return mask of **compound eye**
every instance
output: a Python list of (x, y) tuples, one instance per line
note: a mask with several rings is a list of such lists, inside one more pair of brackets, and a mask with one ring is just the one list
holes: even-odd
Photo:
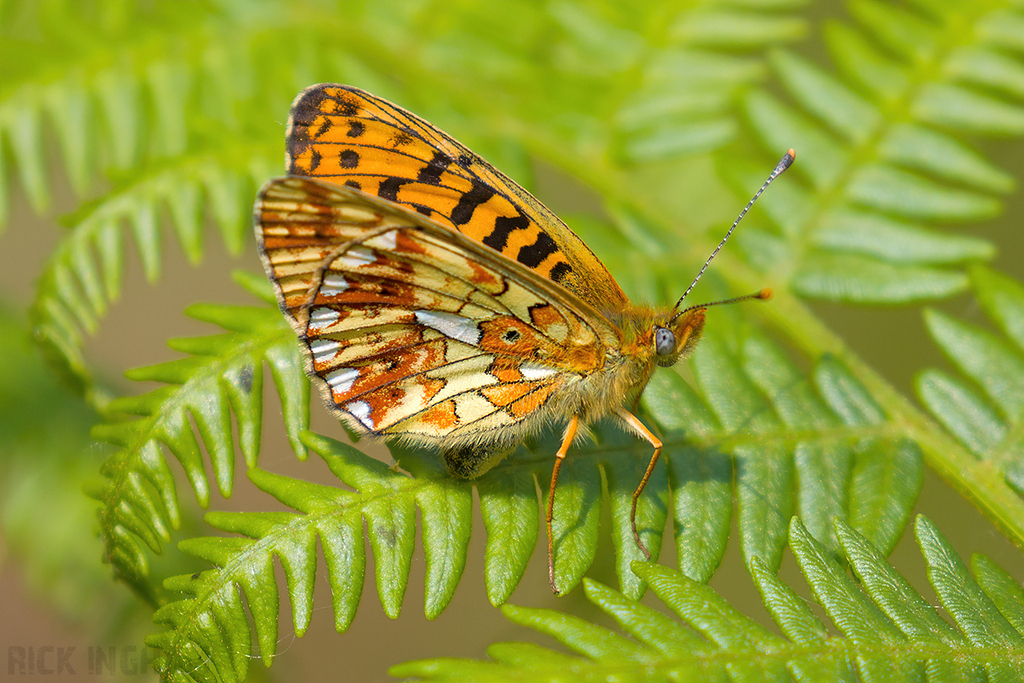
[(665, 328), (656, 328), (654, 339), (656, 353), (660, 356), (668, 356), (675, 352), (676, 339), (672, 330)]

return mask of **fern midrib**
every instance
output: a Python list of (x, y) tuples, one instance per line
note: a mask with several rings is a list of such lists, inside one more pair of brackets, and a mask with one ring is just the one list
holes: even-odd
[(1011, 421), (1010, 427), (1000, 442), (994, 445), (980, 456), (983, 462), (993, 467), (999, 471), (1005, 471), (1007, 466), (1019, 463), (1024, 457), (1024, 414)]
[[(190, 356), (186, 358), (205, 358), (211, 361), (201, 365), (203, 372), (194, 373), (185, 383), (178, 385), (166, 384), (149, 393), (163, 392), (170, 395), (159, 402), (153, 412), (121, 425), (121, 430), (130, 430), (133, 438), (109, 458), (105, 467), (109, 484), (104, 494), (104, 507), (97, 513), (107, 530), (103, 535), (108, 548), (121, 542), (120, 537), (114, 530), (120, 526), (118, 508), (123, 501), (133, 499), (129, 494), (133, 484), (133, 476), (149, 468), (141, 457), (147, 444), (156, 440), (158, 444), (168, 417), (188, 412), (189, 403), (183, 398), (212, 384), (217, 392), (224, 369), (232, 367), (240, 360), (254, 357), (262, 360), (269, 348), (282, 343), (292, 344), (292, 333), (282, 320), (275, 328), (255, 327), (250, 331), (258, 334), (261, 330), (274, 329), (275, 334), (251, 339), (231, 346), (233, 352), (231, 357), (215, 356)], [(167, 460), (168, 454), (162, 451), (159, 456)]]
[[(821, 665), (847, 665), (856, 672), (864, 663), (890, 663), (894, 669), (905, 663), (933, 664), (940, 663), (952, 664), (959, 670), (967, 662), (984, 666), (1019, 668), (1024, 664), (1024, 651), (981, 647), (965, 642), (962, 647), (950, 647), (933, 640), (902, 640), (893, 643), (857, 642), (850, 638), (832, 636), (808, 645), (774, 639), (769, 643), (737, 645), (709, 643), (684, 655), (666, 657), (652, 650), (648, 661), (611, 661), (607, 658), (580, 661), (572, 669), (578, 673), (589, 671), (611, 678), (618, 674), (628, 680), (647, 677), (666, 676), (678, 671), (701, 672), (728, 670), (736, 672), (778, 672), (790, 665), (806, 661)], [(559, 673), (564, 673), (564, 668), (558, 666)], [(542, 666), (535, 669), (537, 673), (543, 670)]]
[[(356, 522), (361, 529), (367, 514), (375, 505), (393, 507), (396, 494), (414, 501), (421, 490), (436, 487), (437, 481), (403, 476), (383, 484), (377, 483), (368, 494), (366, 490), (348, 491), (341, 501), (333, 500), (325, 502), (320, 508), (308, 511), (270, 513), (266, 515), (259, 513), (273, 528), (270, 532), (257, 537), (242, 535), (235, 537), (250, 540), (242, 551), (234, 554), (223, 566), (204, 571), (203, 590), (186, 599), (192, 603), (188, 618), (189, 623), (196, 623), (197, 616), (208, 611), (210, 606), (225, 589), (230, 589), (235, 582), (234, 576), (238, 573), (247, 574), (253, 563), (260, 564), (271, 554), (279, 554), (278, 547), (292, 547), (294, 539), (311, 534), (318, 537), (320, 527)], [(181, 641), (191, 642), (179, 626), (176, 630)], [(297, 603), (302, 596), (292, 596), (289, 589), (289, 597)], [(279, 522), (286, 517), (287, 521)]]
[(758, 307), (758, 314), (768, 316), (773, 324), (784, 331), (812, 357), (832, 354), (839, 358), (880, 404), (894, 428), (921, 446), (927, 463), (949, 483), (978, 507), (1019, 547), (1024, 549), (1024, 502), (1006, 485), (1001, 473), (994, 472), (990, 466), (978, 460), (935, 422), (913, 406), (908, 399), (897, 391), (844, 344), (842, 340), (828, 329), (793, 296), (779, 295), (776, 306)]

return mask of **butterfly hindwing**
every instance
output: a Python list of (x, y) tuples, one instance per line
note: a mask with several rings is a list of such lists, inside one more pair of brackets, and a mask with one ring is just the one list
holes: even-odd
[(351, 86), (321, 83), (302, 92), (293, 104), (287, 135), (288, 173), (320, 178), (347, 185), (411, 209), (459, 232), (569, 290), (592, 306), (625, 306), (629, 301), (607, 270), (577, 235), (522, 187), (433, 125), (398, 106)]
[(413, 212), (353, 189), (297, 176), (273, 180), (262, 189), (256, 205), (257, 234), (261, 254), (281, 305), (306, 349), (308, 368), (328, 402), (351, 423), (372, 434), (454, 445), (470, 443), (505, 426), (509, 443), (531, 428), (553, 393), (599, 369), (604, 360), (602, 349), (616, 341), (616, 330), (586, 304), (548, 280), (459, 233)]

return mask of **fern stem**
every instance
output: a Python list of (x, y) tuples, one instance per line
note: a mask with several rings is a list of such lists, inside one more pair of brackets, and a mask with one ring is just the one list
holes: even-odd
[[(756, 307), (757, 314), (764, 316), (814, 359), (829, 353), (839, 358), (864, 385), (886, 412), (891, 422), (903, 435), (916, 441), (922, 448), (926, 461), (946, 482), (969, 500), (1019, 548), (1024, 551), (1024, 501), (1006, 484), (1002, 473), (989, 464), (977, 459), (943, 429), (923, 413), (867, 364), (827, 327), (798, 299), (784, 291), (777, 290), (771, 306)], [(758, 279), (741, 264), (734, 264), (724, 276), (740, 289), (753, 286)]]

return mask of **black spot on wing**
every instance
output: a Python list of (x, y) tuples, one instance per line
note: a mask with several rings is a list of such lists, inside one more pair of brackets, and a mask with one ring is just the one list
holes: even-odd
[[(361, 107), (356, 96), (350, 93), (346, 93), (345, 95), (333, 97), (335, 104), (335, 108), (333, 113), (348, 117), (352, 117), (356, 116), (360, 113)], [(324, 90), (323, 95), (320, 100), (330, 97)], [(316, 102), (318, 107), (320, 102)]]
[(362, 121), (356, 120), (349, 120), (349, 129), (346, 134), (349, 138), (357, 138), (362, 136), (365, 132), (365, 125)]
[(357, 168), (360, 162), (360, 157), (359, 153), (352, 149), (343, 149), (339, 154), (339, 165), (343, 168), (350, 169)]
[(550, 279), (555, 282), (561, 282), (573, 269), (569, 264), (563, 261), (560, 261), (553, 266), (550, 272)]
[(520, 213), (520, 214), (514, 217), (500, 216), (494, 220), (494, 229), (482, 240), (484, 244), (498, 251), (503, 251), (507, 244), (508, 238), (514, 230), (520, 229), (524, 229), (529, 226), (530, 222), (528, 218)]
[(316, 169), (319, 165), (322, 160), (322, 155), (318, 150), (314, 148), (311, 153), (308, 167), (307, 172), (311, 174), (315, 172)]
[(436, 185), (440, 184), (440, 180), (441, 176), (452, 162), (451, 157), (439, 151), (435, 151), (432, 159), (424, 166), (419, 171), (417, 178), (419, 181), (427, 184)]
[(333, 126), (333, 120), (329, 117), (325, 116), (321, 118), (321, 122), (315, 133), (312, 136), (314, 139), (319, 138), (326, 134)]
[(464, 225), (469, 223), (476, 208), (490, 200), (496, 192), (493, 188), (485, 184), (474, 180), (472, 189), (461, 196), (459, 202), (453, 210), (450, 218), (453, 224), (457, 226)]
[(521, 263), (531, 268), (535, 268), (549, 256), (558, 251), (557, 246), (552, 238), (546, 232), (540, 232), (534, 244), (528, 245), (521, 248), (516, 258)]
[(398, 194), (402, 187), (410, 181), (407, 179), (391, 176), (381, 182), (377, 194), (382, 198), (399, 204)]

